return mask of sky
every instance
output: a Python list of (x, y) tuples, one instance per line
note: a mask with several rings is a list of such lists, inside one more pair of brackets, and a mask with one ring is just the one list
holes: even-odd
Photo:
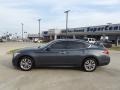
[(66, 19), (64, 11), (67, 10), (71, 10), (69, 13), (69, 20), (68, 27), (70, 28), (81, 27), (99, 25), (103, 25), (107, 23), (113, 23), (115, 24), (120, 23), (120, 0), (0, 0), (0, 35), (7, 32), (11, 33), (15, 34), (13, 33), (21, 34), (21, 23), (24, 23), (24, 31), (30, 33), (38, 33), (38, 19), (41, 18), (41, 32), (45, 30), (52, 29), (61, 29), (65, 28), (65, 19)]

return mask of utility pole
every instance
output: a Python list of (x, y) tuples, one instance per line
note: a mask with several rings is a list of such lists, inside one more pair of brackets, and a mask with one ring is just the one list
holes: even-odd
[(66, 13), (66, 38), (67, 40), (68, 32), (68, 13), (71, 11), (69, 10), (68, 10), (63, 13)]
[(39, 41), (40, 39), (40, 23), (41, 19), (38, 19), (39, 25)]
[(22, 41), (23, 39), (23, 28), (24, 24), (22, 23), (21, 22), (22, 28)]

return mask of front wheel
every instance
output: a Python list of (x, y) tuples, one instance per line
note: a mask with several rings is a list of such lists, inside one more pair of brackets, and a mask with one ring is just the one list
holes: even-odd
[(19, 64), (20, 69), (24, 71), (28, 71), (32, 69), (33, 65), (33, 61), (32, 58), (28, 57), (25, 57), (21, 58), (18, 64)]
[(95, 70), (96, 70), (97, 64), (95, 59), (93, 58), (89, 58), (85, 59), (85, 60), (83, 64), (83, 69), (87, 72), (91, 72)]

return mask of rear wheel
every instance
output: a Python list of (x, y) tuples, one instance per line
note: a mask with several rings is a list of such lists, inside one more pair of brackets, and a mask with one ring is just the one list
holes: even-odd
[(18, 64), (19, 64), (20, 69), (24, 71), (28, 71), (32, 69), (33, 65), (33, 61), (32, 58), (28, 57), (25, 57), (21, 58)]
[(85, 60), (83, 64), (83, 69), (87, 72), (91, 72), (95, 70), (96, 70), (97, 64), (96, 60), (93, 58), (89, 58), (85, 59)]

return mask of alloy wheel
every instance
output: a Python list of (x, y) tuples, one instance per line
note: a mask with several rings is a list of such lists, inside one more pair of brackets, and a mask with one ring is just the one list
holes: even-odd
[(27, 71), (31, 69), (33, 64), (32, 59), (25, 57), (26, 58), (22, 58), (19, 64), (20, 64), (20, 68), (25, 71)]
[(84, 70), (88, 72), (94, 71), (96, 68), (96, 62), (92, 57), (91, 59), (87, 59), (84, 63)]

